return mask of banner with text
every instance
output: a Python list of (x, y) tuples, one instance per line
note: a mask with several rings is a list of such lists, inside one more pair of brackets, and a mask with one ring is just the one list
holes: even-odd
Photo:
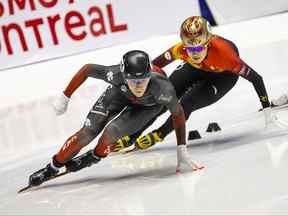
[(152, 35), (157, 35), (173, 33), (177, 32), (181, 22), (187, 17), (193, 14), (199, 15), (198, 0), (181, 0), (181, 6), (178, 1), (170, 0), (165, 0), (156, 1), (148, 0), (144, 1), (130, 0), (40, 0), (6, 0), (0, 2), (0, 70), (50, 59), (119, 44), (146, 38)]

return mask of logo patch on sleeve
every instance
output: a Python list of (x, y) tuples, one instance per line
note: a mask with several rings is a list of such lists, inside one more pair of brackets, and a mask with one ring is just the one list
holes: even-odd
[(127, 92), (127, 87), (125, 85), (121, 85), (120, 89), (122, 90), (120, 91)]
[(169, 96), (161, 94), (158, 99), (161, 101), (170, 102), (172, 100), (172, 96), (171, 95)]
[(114, 72), (110, 71), (106, 74), (107, 77), (107, 79), (110, 83), (113, 79), (113, 73)]
[(87, 127), (91, 127), (91, 123), (90, 119), (87, 118), (85, 121), (84, 125)]
[(172, 59), (171, 53), (168, 51), (167, 52), (166, 51), (164, 55), (165, 59), (170, 60)]

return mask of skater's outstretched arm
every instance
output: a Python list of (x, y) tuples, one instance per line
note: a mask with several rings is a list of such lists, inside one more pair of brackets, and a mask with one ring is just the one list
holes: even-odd
[(97, 79), (101, 79), (106, 81), (107, 77), (107, 72), (109, 69), (109, 67), (101, 65), (95, 64), (86, 64), (74, 75), (67, 86), (63, 92), (55, 101), (53, 105), (54, 110), (56, 114), (57, 115), (61, 115), (67, 111), (68, 106), (70, 99), (70, 98), (75, 91), (83, 84), (88, 77), (92, 77)]
[(88, 77), (93, 77), (99, 79), (103, 79), (104, 75), (106, 74), (105, 72), (107, 67), (102, 65), (94, 64), (86, 64), (74, 75), (68, 85), (65, 89), (63, 93), (64, 93), (64, 95), (70, 98), (73, 93), (83, 84)]

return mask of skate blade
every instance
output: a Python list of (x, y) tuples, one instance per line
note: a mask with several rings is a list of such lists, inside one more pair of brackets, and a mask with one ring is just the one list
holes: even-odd
[(34, 186), (29, 185), (21, 189), (17, 192), (19, 194), (23, 192), (28, 190), (29, 189), (33, 187)]
[[(29, 185), (21, 189), (17, 192), (19, 194), (23, 192), (28, 191), (30, 189), (35, 188), (40, 186), (41, 185), (35, 186)], [(62, 172), (58, 174), (53, 177), (52, 177), (46, 181), (44, 182), (47, 182), (51, 180), (67, 174), (70, 172), (66, 170), (67, 171)]]

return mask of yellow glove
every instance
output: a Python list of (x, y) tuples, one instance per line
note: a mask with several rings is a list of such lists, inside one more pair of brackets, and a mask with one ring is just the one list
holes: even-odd
[(146, 149), (154, 145), (155, 143), (163, 141), (163, 138), (161, 137), (161, 133), (156, 131), (153, 131), (143, 136), (137, 137), (135, 145), (140, 149)]
[(117, 152), (126, 148), (132, 145), (133, 143), (132, 139), (127, 135), (123, 137), (119, 139), (118, 139), (112, 151), (115, 152)]

